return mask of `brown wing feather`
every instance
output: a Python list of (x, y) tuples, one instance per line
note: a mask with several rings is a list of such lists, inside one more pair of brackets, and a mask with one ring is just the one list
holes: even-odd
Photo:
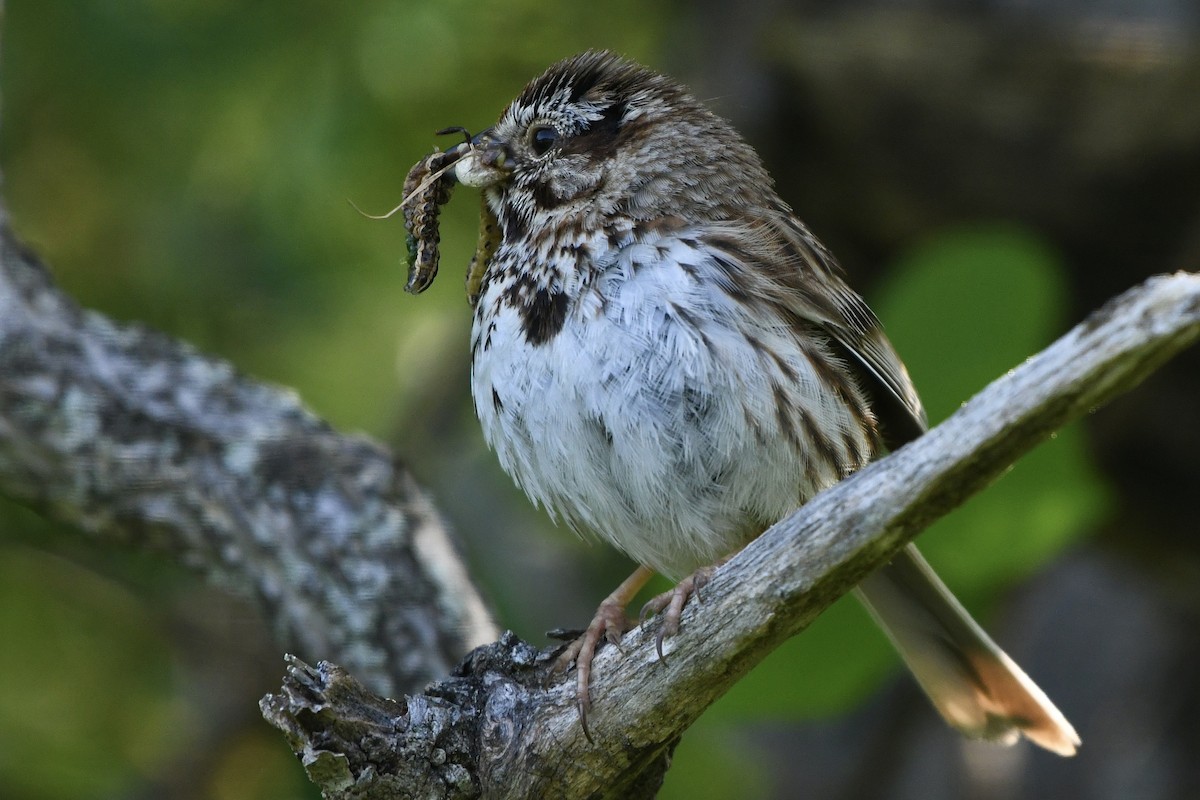
[[(931, 569), (911, 543), (898, 553), (896, 558), (862, 583), (857, 593), (889, 637), (937, 709), (951, 725), (969, 736), (1012, 744), (1020, 734), (1061, 755), (1072, 755), (1080, 740), (1069, 722), (1028, 676), (980, 628)], [(926, 416), (908, 373), (877, 319), (860, 296), (849, 288), (833, 255), (782, 205), (776, 212), (752, 223), (739, 223), (740, 235), (717, 236), (711, 245), (730, 248), (732, 255), (755, 265), (743, 275), (754, 282), (743, 289), (782, 306), (812, 333), (814, 324), (829, 335), (830, 344), (854, 373), (870, 408), (881, 425), (883, 444), (892, 450), (925, 433)]]
[[(827, 248), (784, 206), (752, 219), (730, 223), (728, 234), (711, 236), (709, 243), (755, 266), (748, 272), (758, 284), (745, 287), (748, 292), (781, 305), (802, 322), (820, 327), (829, 337), (829, 343), (854, 374), (880, 426), (884, 444), (892, 450), (920, 436), (928, 427), (921, 401), (903, 363), (884, 333), (880, 322), (862, 298), (847, 285), (841, 267)], [(747, 243), (752, 243), (753, 250), (747, 250)]]

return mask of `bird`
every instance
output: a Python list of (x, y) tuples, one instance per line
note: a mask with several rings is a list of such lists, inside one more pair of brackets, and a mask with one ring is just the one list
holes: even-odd
[[(602, 602), (587, 629), (559, 658), (564, 670), (574, 663), (579, 710), (586, 716), (593, 656), (603, 641), (616, 643), (633, 624), (625, 609), (655, 572), (679, 583), (646, 605), (661, 618), (659, 638), (678, 634), (682, 610), (717, 567), (778, 520), (864, 465), (925, 433), (927, 417), (905, 366), (867, 303), (851, 288), (838, 261), (780, 197), (760, 157), (731, 124), (710, 110), (677, 81), (608, 50), (590, 50), (555, 63), (526, 85), (493, 125), (438, 158), (424, 207), (426, 228), (455, 183), (481, 192), (483, 230), (467, 283), (474, 313), (470, 337), (472, 397), (484, 438), (502, 466), (534, 503), (576, 531), (608, 541), (640, 566)], [(943, 718), (965, 736), (1011, 744), (1022, 736), (1056, 754), (1073, 755), (1081, 740), (1063, 714), (974, 621), (911, 543), (855, 589)]]

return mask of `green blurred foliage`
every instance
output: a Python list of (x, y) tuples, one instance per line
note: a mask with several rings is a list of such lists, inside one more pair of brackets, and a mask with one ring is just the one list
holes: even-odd
[[(3, 125), (0, 153), (12, 222), (80, 303), (119, 318), (146, 322), (230, 359), (249, 373), (296, 388), (311, 407), (337, 425), (393, 441), (419, 474), (465, 441), (478, 450), (465, 383), (468, 316), (460, 280), (474, 240), (475, 203), (463, 197), (446, 209), (442, 278), (419, 301), (402, 294), (404, 234), (399, 219), (374, 222), (353, 211), (348, 200), (375, 214), (395, 206), (407, 167), (438, 142), (431, 132), (446, 125), (487, 126), (522, 85), (552, 60), (587, 47), (609, 46), (654, 64), (666, 38), (670, 13), (628, 0), (580, 5), (478, 1), (328, 3), (208, 0), (17, 0), (7, 4), (2, 55)], [(100, 554), (65, 543), (74, 538), (18, 509), (0, 506), (0, 638), (9, 654), (0, 683), (0, 782), (6, 797), (67, 798), (125, 794), (172, 764), (204, 708), (181, 687), (161, 623), (145, 606), (188, 578), (135, 554)], [(1063, 299), (1056, 261), (1028, 231), (994, 227), (942, 233), (907, 255), (871, 300), (909, 365), (935, 421), (1061, 331)], [(867, 694), (896, 664), (886, 642), (852, 603), (841, 603), (742, 682), (682, 743), (662, 797), (756, 797), (768, 791), (737, 731), (747, 719), (806, 718), (839, 712)], [(1075, 431), (1066, 431), (1022, 462), (997, 485), (921, 538), (923, 547), (967, 605), (980, 608), (1003, 586), (1032, 571), (1103, 512), (1104, 498)], [(225, 743), (195, 796), (232, 799), (302, 796), (311, 790), (274, 731), (256, 730)], [(487, 574), (486, 584), (512, 583), (512, 575)], [(443, 502), (463, 492), (442, 486)]]
[[(0, 564), (0, 639), (13, 647), (5, 664), (5, 689), (0, 694), (0, 730), (5, 732), (0, 753), (0, 782), (22, 796), (85, 796), (110, 793), (183, 743), (174, 734), (185, 730), (186, 709), (171, 696), (169, 657), (144, 604), (122, 587), (88, 569), (30, 549), (6, 548)], [(144, 679), (120, 692), (112, 692), (113, 685), (125, 686), (124, 675), (141, 675)], [(63, 713), (70, 709), (84, 709), (86, 713)], [(105, 646), (104, 642), (121, 643), (120, 647)]]

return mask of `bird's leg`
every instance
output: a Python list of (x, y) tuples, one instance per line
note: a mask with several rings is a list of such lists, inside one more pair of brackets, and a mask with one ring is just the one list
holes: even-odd
[(716, 569), (732, 558), (735, 553), (731, 553), (713, 564), (699, 569), (669, 590), (650, 599), (641, 610), (639, 624), (652, 614), (661, 615), (659, 630), (655, 638), (657, 654), (660, 660), (665, 661), (662, 645), (665, 638), (678, 633), (682, 614), (688, 600), (694, 596), (698, 602), (703, 602), (702, 589), (710, 580)]
[(556, 660), (555, 669), (565, 670), (573, 660), (576, 666), (577, 701), (585, 735), (591, 740), (587, 725), (587, 714), (590, 707), (590, 679), (592, 663), (597, 648), (603, 639), (618, 647), (622, 635), (634, 625), (625, 612), (630, 602), (655, 573), (647, 567), (639, 566), (635, 571), (601, 602), (592, 620), (583, 634), (569, 644)]

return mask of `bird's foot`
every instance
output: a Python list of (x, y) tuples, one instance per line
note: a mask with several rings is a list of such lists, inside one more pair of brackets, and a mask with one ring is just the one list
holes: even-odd
[(556, 659), (554, 670), (565, 671), (573, 661), (576, 668), (576, 697), (585, 736), (591, 741), (591, 736), (587, 723), (587, 715), (590, 709), (590, 679), (593, 660), (597, 649), (602, 641), (606, 641), (619, 648), (622, 635), (634, 626), (634, 622), (627, 617), (625, 611), (628, 605), (654, 573), (646, 567), (640, 567), (602, 602), (584, 633), (570, 643)]
[(659, 617), (659, 628), (655, 639), (656, 649), (659, 659), (665, 662), (663, 643), (665, 638), (673, 636), (679, 632), (682, 613), (689, 599), (694, 596), (698, 602), (703, 603), (702, 589), (710, 581), (720, 563), (700, 568), (669, 590), (650, 599), (642, 608), (639, 623), (643, 623), (652, 614)]

